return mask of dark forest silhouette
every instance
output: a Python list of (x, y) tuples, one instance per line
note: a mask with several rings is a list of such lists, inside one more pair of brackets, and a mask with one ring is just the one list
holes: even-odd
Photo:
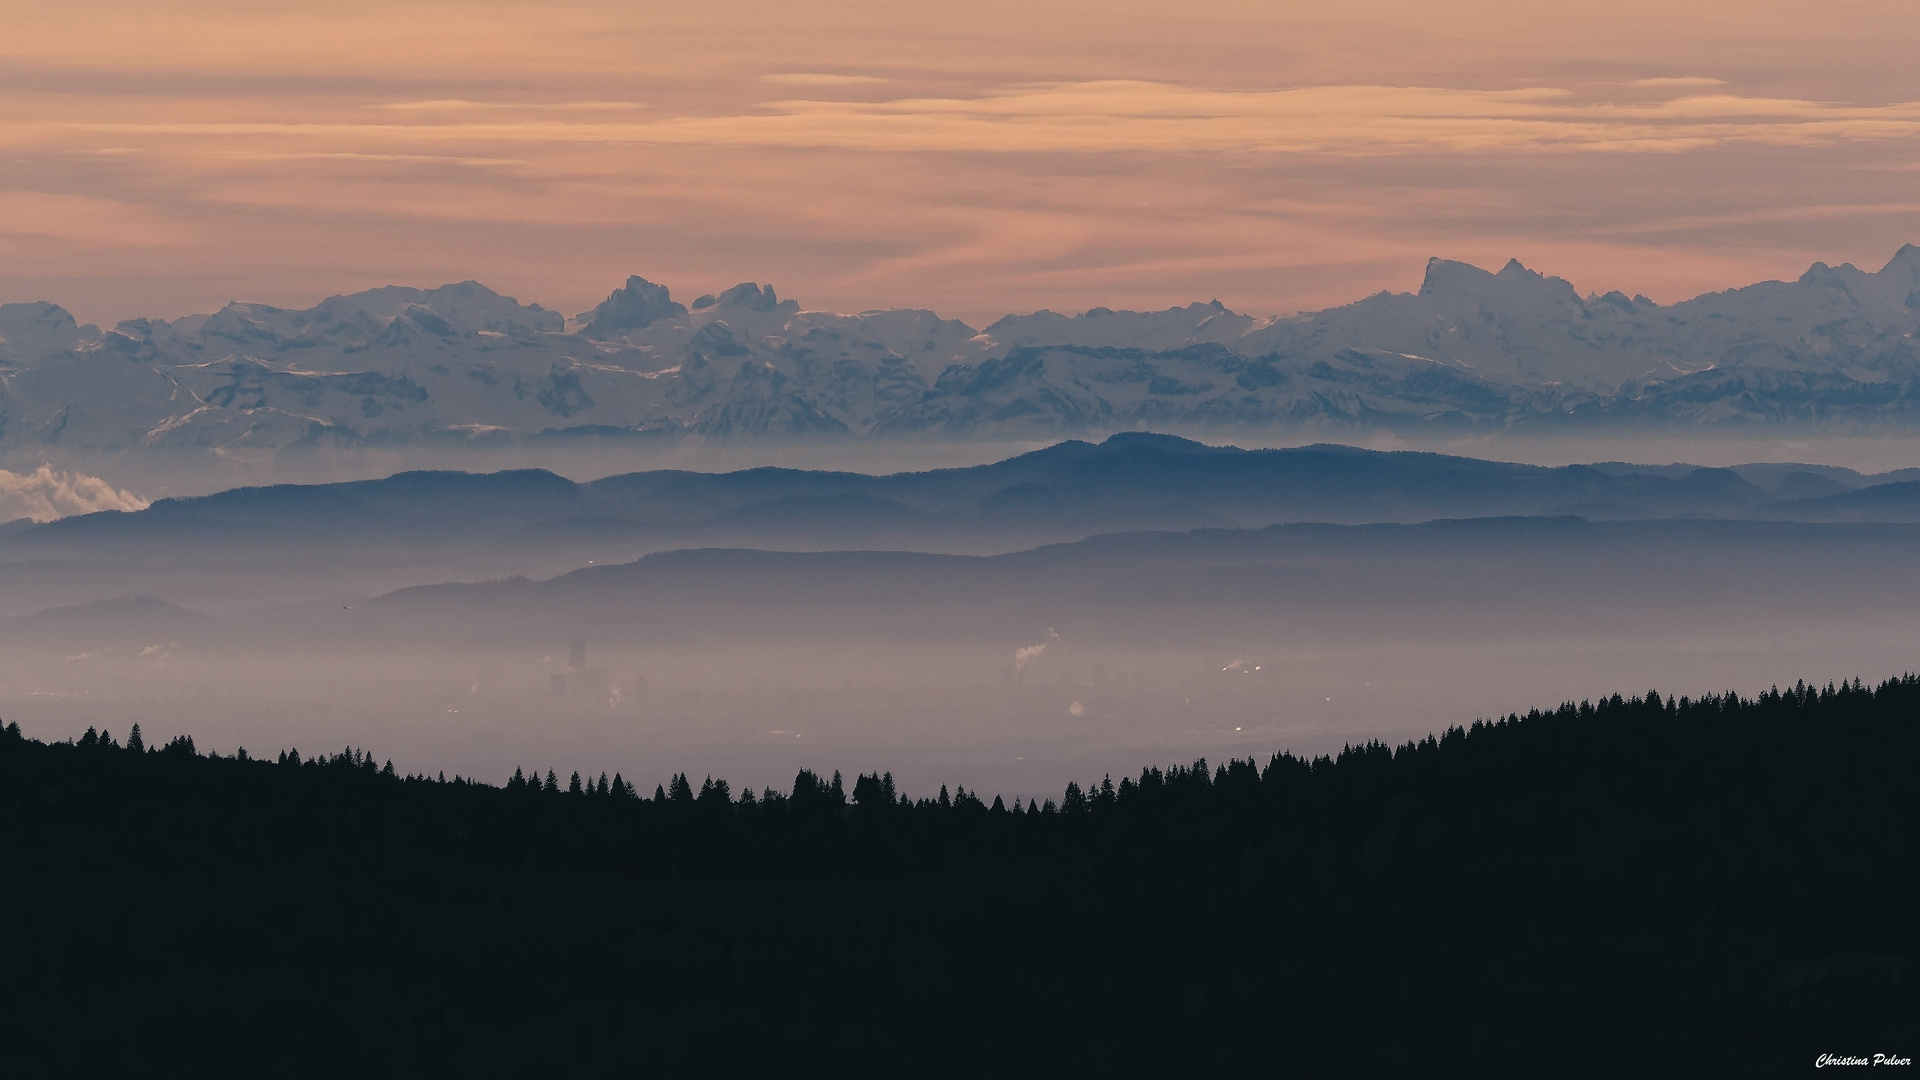
[(54, 745), (0, 734), (0, 993), (0, 1049), (11, 1075), (584, 1075), (770, 1075), (932, 1076), (1290, 1074), (1760, 1075), (1802, 1071), (1818, 1053), (1909, 1052), (1919, 1043), (1920, 677), (1854, 684), (1676, 701), (1653, 693), (1507, 717), (1395, 747), (1370, 742), (1330, 757), (1202, 762), (1067, 788), (1058, 801), (1009, 805), (960, 788), (908, 800), (886, 775), (799, 775), (786, 793), (678, 776), (645, 794), (622, 778), (516, 774), (504, 786), (403, 775), (359, 751), (271, 760), (199, 754), (185, 736), (155, 749), (94, 734)]

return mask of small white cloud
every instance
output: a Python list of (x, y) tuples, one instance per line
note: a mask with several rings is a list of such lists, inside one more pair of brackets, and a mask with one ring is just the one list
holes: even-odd
[(1042, 642), (1034, 645), (1020, 647), (1016, 649), (1014, 659), (1016, 671), (1024, 672), (1027, 667), (1045, 653), (1049, 644), (1060, 642), (1061, 638), (1054, 628), (1049, 627)]
[(1086, 708), (1082, 702), (1076, 701), (1070, 704), (1068, 708), (1069, 714), (1076, 717), (1082, 716), (1086, 713)]

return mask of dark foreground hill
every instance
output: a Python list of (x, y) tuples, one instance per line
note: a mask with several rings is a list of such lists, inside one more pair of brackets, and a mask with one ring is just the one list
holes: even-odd
[(54, 746), (0, 735), (0, 847), (10, 878), (0, 897), (0, 1039), (11, 1075), (699, 1076), (1426, 1075), (1765, 1075), (1804, 1071), (1820, 1053), (1902, 1053), (1920, 1047), (1920, 927), (1911, 917), (1920, 864), (1920, 677), (1890, 682), (1677, 701), (1620, 697), (1483, 723), (1396, 748), (1370, 743), (1329, 758), (1194, 764), (1066, 790), (1058, 804), (1011, 806), (964, 791), (909, 802), (886, 777), (798, 776), (791, 792), (740, 792), (678, 776), (646, 798), (623, 781), (481, 783), (398, 776), (359, 752), (271, 761), (199, 755), (185, 738), (154, 752), (93, 737)]

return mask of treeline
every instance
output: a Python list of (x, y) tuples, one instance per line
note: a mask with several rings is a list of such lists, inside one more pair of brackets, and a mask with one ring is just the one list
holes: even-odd
[(677, 1077), (770, 1069), (789, 1074), (1020, 1076), (1084, 1069), (1125, 1076), (1259, 1069), (1262, 1073), (1656, 1075), (1800, 1072), (1820, 1053), (1909, 1052), (1920, 1045), (1920, 678), (1676, 700), (1651, 693), (1510, 716), (1395, 747), (1370, 742), (1333, 756), (1152, 768), (1021, 805), (959, 789), (911, 800), (885, 775), (800, 774), (787, 792), (675, 776), (646, 795), (622, 777), (513, 776), (502, 786), (399, 774), (367, 753), (202, 756), (185, 737), (154, 749), (97, 735), (51, 745), (0, 733), (0, 853), (11, 878), (0, 899), (0, 1047), (13, 1075), (184, 1075), (235, 1069), (282, 1075), (552, 1075), (587, 1068)]

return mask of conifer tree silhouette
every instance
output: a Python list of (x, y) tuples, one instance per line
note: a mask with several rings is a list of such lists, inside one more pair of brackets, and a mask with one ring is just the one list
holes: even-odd
[[(740, 1073), (792, 1070), (794, 1046), (827, 1048), (898, 1074), (1023, 1075), (1082, 1065), (1116, 1075), (1186, 1075), (1204, 1045), (1206, 1070), (1266, 1072), (1280, 1052), (1308, 1075), (1473, 1074), (1491, 1043), (1531, 1061), (1578, 1044), (1593, 1077), (1642, 1073), (1763, 1075), (1811, 1046), (1899, 1039), (1920, 1012), (1920, 932), (1910, 914), (1920, 863), (1920, 677), (1880, 685), (1797, 683), (1756, 696), (1615, 696), (1481, 721), (1394, 746), (1368, 740), (1331, 755), (1145, 766), (1134, 776), (1067, 783), (1059, 801), (981, 796), (963, 784), (900, 793), (888, 772), (857, 773), (850, 805), (838, 773), (798, 772), (791, 792), (741, 790), (710, 774), (696, 795), (683, 771), (646, 801), (618, 774), (568, 787), (622, 798), (560, 800), (556, 770), (489, 783), (397, 774), (364, 748), (263, 759), (198, 752), (186, 734), (136, 756), (83, 751), (88, 737), (41, 744), (7, 725), (0, 749), (0, 862), (29, 867), (0, 892), (0, 914), (32, 932), (0, 935), (0, 1043), (21, 1075), (112, 1074), (130, 1060), (161, 1076), (232, 1049), (261, 1073), (353, 1075), (452, 1053), (438, 1023), (511, 1076), (530, 1053), (568, 1073), (648, 1061), (722, 1063)], [(181, 1016), (241, 1019), (233, 1040), (171, 1039)], [(75, 1028), (102, 1001), (127, 1013), (127, 1024)], [(104, 905), (115, 896), (139, 897), (141, 933)], [(1221, 926), (1232, 947), (1188, 948), (1195, 927)], [(381, 1025), (396, 1006), (426, 1020)]]

